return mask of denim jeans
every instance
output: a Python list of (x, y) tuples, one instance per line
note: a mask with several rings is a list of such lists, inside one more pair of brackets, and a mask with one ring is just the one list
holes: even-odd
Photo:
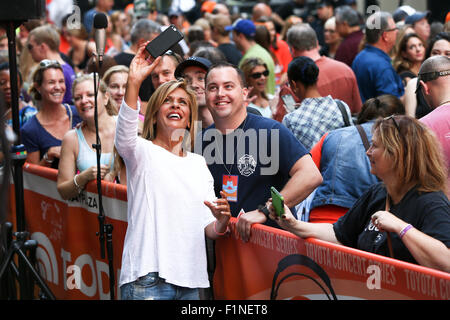
[(186, 288), (167, 283), (164, 279), (160, 278), (157, 272), (152, 272), (139, 278), (133, 282), (127, 283), (121, 286), (121, 299), (124, 300), (199, 300), (199, 288)]

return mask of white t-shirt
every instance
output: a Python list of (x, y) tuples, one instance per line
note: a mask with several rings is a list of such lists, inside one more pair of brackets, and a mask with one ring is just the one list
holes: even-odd
[(133, 110), (123, 102), (118, 117), (115, 141), (116, 148), (124, 160), (127, 172), (128, 225), (124, 243), (121, 272), (119, 285), (131, 282), (150, 272), (159, 272), (159, 276), (169, 283), (183, 287), (196, 288), (209, 287), (204, 228), (215, 219), (207, 206), (202, 202), (206, 200), (211, 201), (215, 199), (213, 178), (207, 167), (205, 159), (200, 155), (189, 153), (184, 157), (177, 156), (145, 139), (138, 137), (138, 110)]

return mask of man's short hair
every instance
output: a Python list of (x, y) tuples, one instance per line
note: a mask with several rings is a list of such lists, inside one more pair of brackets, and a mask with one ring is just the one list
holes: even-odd
[(49, 25), (45, 25), (34, 28), (29, 34), (29, 39), (31, 36), (33, 37), (35, 42), (39, 45), (43, 43), (45, 43), (50, 49), (51, 50), (55, 52), (59, 52), (60, 40), (60, 36), (57, 30), (53, 26)]
[(357, 11), (347, 5), (346, 5), (336, 8), (335, 14), (336, 20), (338, 22), (346, 22), (350, 27), (357, 26), (360, 24), (360, 17)]
[(152, 34), (157, 34), (161, 33), (161, 25), (158, 23), (152, 20), (146, 19), (139, 19), (133, 26), (130, 33), (131, 37), (130, 38), (132, 44), (136, 44), (140, 39), (144, 39), (149, 40)]
[(245, 77), (242, 70), (240, 68), (233, 64), (226, 62), (219, 62), (221, 63), (214, 64), (210, 66), (205, 76), (205, 83), (207, 83), (207, 80), (210, 72), (215, 69), (218, 68), (224, 68), (228, 67), (233, 68), (236, 72), (238, 76), (241, 86), (244, 87), (246, 86)]
[(231, 25), (231, 19), (229, 16), (222, 14), (218, 14), (213, 16), (212, 16), (210, 20), (211, 26), (214, 27), (221, 36), (227, 36), (229, 33), (229, 31), (225, 31), (225, 27)]
[(288, 29), (287, 36), (287, 42), (290, 47), (298, 51), (308, 51), (313, 49), (318, 46), (318, 42), (316, 33), (309, 24), (305, 23), (300, 23), (302, 24), (297, 24)]
[(366, 21), (366, 27), (365, 32), (366, 36), (366, 40), (368, 44), (373, 44), (377, 43), (380, 39), (383, 32), (389, 28), (389, 19), (393, 17), (389, 12), (378, 11), (368, 17)]

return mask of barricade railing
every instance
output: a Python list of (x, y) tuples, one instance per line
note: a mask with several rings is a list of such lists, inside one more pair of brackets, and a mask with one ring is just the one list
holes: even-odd
[[(235, 229), (236, 218), (231, 218), (231, 235), (216, 241), (216, 270), (214, 278), (215, 299), (394, 299), (450, 299), (450, 274), (421, 266), (314, 239), (301, 239), (285, 231), (261, 225), (253, 226), (251, 239), (245, 243), (240, 239)], [(67, 201), (60, 197), (56, 187), (57, 170), (26, 163), (24, 167), (24, 185), (26, 228), (34, 239), (38, 241), (37, 257), (39, 269), (57, 299), (109, 299), (108, 261), (100, 258), (99, 242), (96, 234), (98, 227), (98, 200), (95, 182), (91, 182), (77, 198)], [(127, 207), (126, 186), (103, 182), (102, 187), (104, 211), (108, 222), (113, 224), (114, 267), (117, 287), (116, 296), (121, 297), (118, 287), (123, 246), (127, 224)], [(11, 187), (11, 201), (10, 220), (14, 222), (14, 189)]]

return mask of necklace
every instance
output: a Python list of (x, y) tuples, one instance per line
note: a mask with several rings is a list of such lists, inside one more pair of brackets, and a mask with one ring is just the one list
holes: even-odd
[[(215, 142), (217, 149), (218, 155), (220, 156), (220, 160), (222, 161), (223, 166), (229, 175), (231, 175), (231, 172), (234, 165), (234, 159), (236, 155), (237, 150), (243, 135), (245, 130), (245, 126), (247, 119), (247, 117), (246, 117), (242, 125), (242, 130), (240, 133), (236, 146), (234, 149), (233, 157), (233, 161), (231, 165), (230, 169), (228, 169), (222, 156), (221, 151), (219, 151), (219, 146), (218, 148), (217, 140), (215, 140)], [(239, 129), (241, 129), (241, 126), (239, 126), (235, 131)]]
[(441, 103), (438, 107), (439, 107), (446, 104), (450, 102), (450, 100), (448, 100), (446, 101)]

